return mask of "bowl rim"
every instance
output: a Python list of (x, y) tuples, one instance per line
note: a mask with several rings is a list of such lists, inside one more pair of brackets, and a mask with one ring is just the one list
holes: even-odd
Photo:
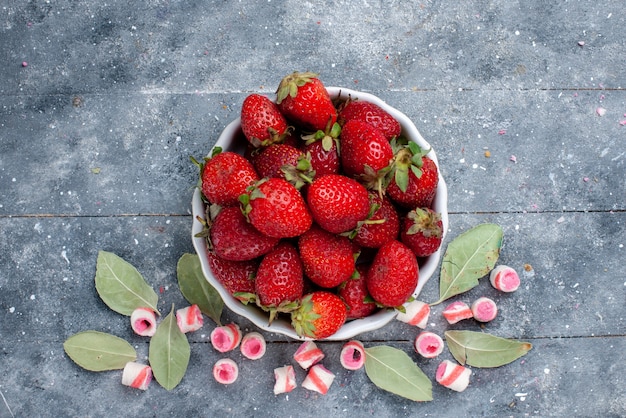
[[(217, 280), (213, 275), (208, 262), (207, 251), (207, 244), (205, 238), (195, 236), (204, 229), (202, 221), (206, 215), (205, 205), (202, 200), (200, 188), (195, 186), (192, 198), (192, 229), (191, 233), (193, 245), (199, 257), (203, 274), (205, 278), (217, 291), (228, 308), (236, 314), (245, 317), (262, 330), (283, 335), (296, 340), (307, 340), (311, 338), (298, 336), (288, 320), (282, 317), (277, 318), (269, 325), (267, 315), (257, 307), (252, 305), (245, 305), (231, 295)], [(433, 159), (439, 169), (439, 179), (437, 191), (433, 203), (433, 209), (441, 214), (443, 229), (442, 243), (445, 238), (449, 225), (447, 206), (448, 193), (446, 183), (442, 176), (435, 150), (431, 146), (422, 136), (412, 121), (402, 112), (386, 103), (375, 95), (346, 88), (328, 86), (327, 90), (333, 100), (338, 99), (346, 100), (350, 97), (368, 101), (376, 104), (394, 116), (401, 126), (404, 136), (417, 143), (420, 147), (431, 150), (428, 154), (429, 158)], [(323, 340), (332, 341), (339, 341), (351, 339), (360, 334), (381, 328), (395, 318), (397, 311), (389, 309), (379, 311), (365, 318), (351, 320), (347, 322), (334, 334)], [(442, 247), (437, 252), (426, 258), (425, 262), (420, 265), (418, 284), (412, 296), (416, 299), (426, 283), (434, 275), (441, 257)], [(225, 150), (232, 150), (231, 141), (237, 135), (240, 128), (240, 118), (236, 118), (227, 125), (221, 133), (212, 149), (218, 146)]]

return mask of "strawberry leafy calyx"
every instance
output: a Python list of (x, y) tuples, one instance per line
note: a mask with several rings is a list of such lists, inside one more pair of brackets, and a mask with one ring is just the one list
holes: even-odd
[(297, 71), (284, 77), (279, 84), (276, 92), (277, 96), (276, 103), (280, 104), (283, 100), (289, 96), (293, 98), (297, 96), (298, 88), (303, 86), (319, 76), (319, 73), (309, 72), (297, 72)]
[(403, 192), (407, 191), (409, 180), (409, 172), (411, 172), (418, 178), (422, 176), (423, 157), (429, 153), (431, 149), (424, 150), (415, 142), (409, 141), (404, 138), (397, 138), (391, 142), (395, 157), (392, 164), (392, 168), (389, 172), (398, 187)]
[(300, 302), (300, 306), (295, 310), (291, 312), (292, 325), (297, 334), (300, 336), (315, 338), (316, 336), (316, 330), (315, 321), (321, 317), (321, 315), (315, 312), (315, 306), (312, 300), (312, 293), (303, 297)]
[(339, 143), (338, 139), (341, 133), (341, 125), (336, 122), (331, 125), (330, 124), (332, 121), (332, 116), (325, 130), (319, 130), (313, 133), (307, 135), (303, 135), (302, 138), (305, 142), (305, 145), (309, 145), (313, 143), (318, 141), (322, 141), (322, 147), (326, 153), (330, 151), (334, 142), (338, 148), (339, 147)]
[(421, 232), (424, 237), (431, 238), (429, 237), (437, 238), (441, 237), (442, 233), (441, 229), (438, 224), (441, 220), (441, 216), (438, 212), (429, 211), (421, 208), (417, 208), (407, 213), (407, 218), (413, 222), (407, 231), (408, 236)]
[(311, 158), (310, 153), (308, 153), (298, 158), (296, 165), (287, 164), (282, 166), (281, 169), (286, 180), (299, 190), (306, 184), (311, 184), (315, 176), (315, 170), (313, 170), (310, 160)]

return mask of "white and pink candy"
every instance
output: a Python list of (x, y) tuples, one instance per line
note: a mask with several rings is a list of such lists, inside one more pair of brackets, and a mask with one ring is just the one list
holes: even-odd
[(316, 364), (312, 366), (302, 384), (302, 388), (303, 387), (309, 390), (315, 391), (321, 394), (325, 394), (327, 393), (335, 378), (335, 375), (330, 371), (320, 364)]
[(449, 360), (444, 360), (438, 367), (436, 373), (436, 381), (445, 387), (458, 392), (461, 392), (465, 390), (469, 384), (471, 372), (471, 370), (455, 363)]
[(290, 392), (297, 387), (295, 372), (293, 365), (285, 365), (285, 366), (274, 369), (275, 382), (274, 389), (274, 394), (276, 395)]
[(293, 357), (296, 362), (304, 369), (309, 369), (313, 365), (317, 363), (322, 360), (325, 356), (321, 349), (319, 349), (315, 343), (315, 342), (308, 340), (302, 343), (295, 353)]
[(250, 332), (243, 336), (240, 347), (241, 353), (247, 358), (251, 360), (256, 360), (262, 358), (266, 351), (266, 342), (264, 338), (260, 333), (256, 332)]
[(500, 265), (491, 271), (490, 276), (490, 283), (494, 288), (503, 292), (513, 292), (517, 290), (520, 285), (520, 279), (518, 273), (512, 268), (508, 266), (504, 265)]
[(176, 313), (177, 324), (180, 330), (184, 333), (196, 331), (203, 326), (203, 319), (202, 314), (198, 305), (194, 304), (193, 305), (183, 308), (177, 310)]
[(217, 327), (210, 333), (210, 339), (213, 346), (218, 352), (228, 352), (238, 347), (242, 339), (242, 333), (238, 325), (233, 323), (232, 323)]
[(443, 311), (443, 315), (449, 324), (453, 324), (465, 319), (473, 318), (473, 314), (471, 309), (465, 302), (459, 301), (455, 301), (448, 305)]
[(396, 317), (399, 320), (422, 329), (426, 328), (428, 319), (430, 314), (430, 305), (422, 301), (415, 300), (405, 305), (405, 312), (399, 312)]
[(493, 320), (497, 316), (498, 310), (496, 303), (492, 299), (485, 297), (481, 297), (474, 301), (471, 306), (472, 316), (473, 314), (474, 319), (480, 322), (488, 322)]
[(214, 379), (218, 382), (226, 385), (234, 383), (237, 380), (239, 371), (237, 364), (231, 359), (225, 358), (217, 361), (214, 365), (213, 369), (213, 373)]
[(150, 366), (135, 362), (127, 362), (123, 370), (122, 379), (122, 384), (136, 389), (145, 390), (147, 389), (152, 379), (152, 370)]
[(358, 370), (364, 365), (366, 353), (363, 345), (360, 341), (352, 340), (344, 344), (340, 354), (340, 361), (343, 367), (348, 370)]
[(441, 337), (433, 332), (427, 331), (422, 331), (416, 338), (414, 344), (416, 352), (422, 356), (426, 358), (434, 358), (441, 354), (444, 348), (444, 343)]
[(131, 314), (130, 318), (131, 326), (134, 332), (141, 336), (146, 336), (150, 337), (154, 335), (156, 331), (156, 318), (155, 313), (152, 309), (148, 308), (141, 307), (135, 309)]

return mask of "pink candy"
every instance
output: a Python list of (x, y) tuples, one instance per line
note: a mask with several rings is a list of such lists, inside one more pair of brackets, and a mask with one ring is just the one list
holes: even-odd
[(130, 317), (131, 326), (134, 332), (141, 336), (148, 336), (150, 337), (154, 335), (156, 331), (156, 320), (155, 313), (152, 309), (146, 308), (136, 308), (132, 313)]
[(213, 375), (216, 381), (220, 383), (228, 385), (233, 383), (237, 380), (238, 376), (238, 365), (231, 359), (226, 358), (218, 360), (214, 365), (213, 370)]
[(309, 340), (302, 343), (293, 356), (295, 361), (305, 370), (322, 360), (325, 356), (321, 349), (318, 348), (314, 341)]
[(321, 364), (317, 364), (312, 366), (303, 382), (302, 383), (302, 387), (314, 391), (318, 392), (321, 394), (326, 394), (334, 381), (335, 375), (327, 369)]
[(242, 338), (242, 334), (238, 325), (233, 323), (218, 327), (217, 327), (210, 333), (210, 339), (213, 346), (218, 352), (227, 352), (232, 350), (239, 346)]
[(444, 360), (438, 367), (436, 373), (436, 381), (445, 387), (458, 392), (464, 391), (467, 387), (469, 383), (469, 379), (471, 374), (471, 370), (460, 365), (456, 364), (449, 360)]
[(266, 351), (266, 343), (264, 337), (260, 333), (256, 332), (250, 332), (244, 336), (242, 340), (240, 349), (242, 354), (247, 358), (252, 360), (256, 360), (262, 358)]
[(123, 369), (122, 380), (122, 384), (136, 389), (145, 390), (147, 389), (152, 379), (152, 370), (150, 366), (134, 362), (128, 362)]
[(444, 348), (444, 344), (442, 338), (438, 335), (432, 332), (426, 331), (422, 332), (416, 337), (414, 345), (417, 353), (426, 358), (434, 358), (441, 354)]
[(185, 308), (178, 309), (176, 312), (176, 317), (178, 326), (180, 330), (184, 333), (196, 331), (203, 326), (203, 319), (202, 314), (199, 307), (195, 304), (194, 304)]
[(443, 315), (449, 324), (453, 324), (465, 319), (473, 318), (473, 314), (471, 308), (465, 303), (460, 301), (456, 301), (448, 305), (443, 311)]
[(498, 310), (496, 305), (494, 301), (486, 297), (481, 297), (472, 303), (471, 309), (474, 319), (481, 322), (488, 322), (494, 319), (497, 315)]
[(520, 279), (518, 274), (513, 268), (503, 265), (501, 265), (492, 270), (489, 277), (491, 285), (496, 289), (505, 292), (513, 292), (519, 288), (520, 284)]
[(423, 329), (426, 327), (430, 312), (430, 306), (426, 303), (418, 300), (414, 300), (405, 306), (405, 312), (399, 312), (396, 317), (398, 320)]
[(275, 382), (274, 389), (274, 394), (276, 395), (290, 392), (297, 387), (294, 367), (291, 365), (288, 365), (274, 369)]
[(343, 367), (349, 370), (358, 370), (364, 365), (365, 361), (365, 350), (363, 344), (359, 341), (353, 340), (346, 343), (343, 347), (341, 351), (340, 357), (340, 361)]

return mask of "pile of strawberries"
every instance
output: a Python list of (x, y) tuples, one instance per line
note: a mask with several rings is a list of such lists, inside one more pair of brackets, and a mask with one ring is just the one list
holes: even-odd
[(438, 167), (417, 144), (404, 138), (400, 123), (377, 104), (352, 98), (334, 103), (317, 74), (295, 72), (281, 79), (274, 101), (264, 95), (251, 94), (242, 102), (240, 139), (247, 147), (244, 155), (217, 148), (200, 164), (201, 192), (207, 206), (206, 229), (201, 233), (207, 237), (209, 264), (216, 279), (242, 303), (253, 303), (268, 312), (270, 323), (278, 315), (289, 315), (297, 335), (320, 339), (332, 336), (347, 320), (366, 317), (379, 309), (398, 308), (410, 300), (418, 281), (420, 260), (438, 251), (443, 236), (441, 216), (431, 209), (438, 183)]

